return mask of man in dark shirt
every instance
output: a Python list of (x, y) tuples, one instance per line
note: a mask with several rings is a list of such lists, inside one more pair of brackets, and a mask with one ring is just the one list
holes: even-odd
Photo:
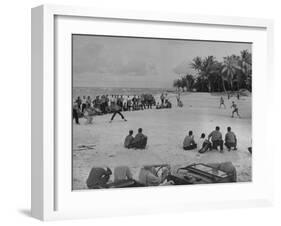
[(138, 134), (136, 135), (132, 144), (132, 147), (138, 149), (145, 149), (147, 142), (147, 136), (145, 136), (142, 132), (142, 128), (139, 128), (138, 130)]
[(189, 131), (189, 135), (185, 137), (184, 141), (183, 142), (183, 149), (186, 150), (191, 150), (197, 148), (197, 145), (194, 140), (193, 132), (191, 131)]
[(130, 130), (129, 133), (130, 134), (126, 136), (124, 143), (124, 147), (130, 149), (128, 148), (132, 148), (132, 145), (134, 141), (133, 132), (133, 130)]
[(231, 127), (227, 127), (227, 131), (228, 131), (225, 136), (225, 145), (228, 149), (230, 151), (232, 146), (233, 148), (234, 146), (234, 150), (237, 150), (236, 145), (237, 147), (237, 139), (235, 134), (233, 134), (235, 133), (231, 131)]
[(116, 115), (117, 114), (119, 114), (124, 121), (127, 121), (124, 116), (121, 112), (122, 109), (121, 108), (118, 104), (113, 102), (111, 108), (111, 109), (113, 112), (113, 114), (111, 118), (110, 123), (111, 123)]
[(79, 106), (77, 102), (76, 101), (73, 105), (73, 118), (75, 119), (75, 123), (78, 124), (79, 124)]
[(210, 133), (208, 137), (208, 141), (211, 137), (212, 145), (212, 146), (214, 149), (218, 149), (217, 148), (219, 145), (220, 147), (221, 152), (223, 152), (223, 142), (222, 135), (220, 131), (220, 127), (218, 125), (215, 130)]
[(112, 171), (108, 168), (97, 167), (93, 167), (90, 172), (90, 173), (86, 182), (87, 186), (89, 189), (93, 189), (108, 188), (108, 187), (107, 183), (109, 179), (111, 174), (112, 174)]

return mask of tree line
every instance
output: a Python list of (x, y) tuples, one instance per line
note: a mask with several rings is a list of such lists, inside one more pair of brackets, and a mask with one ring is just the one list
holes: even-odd
[(217, 92), (236, 91), (242, 89), (252, 90), (252, 54), (247, 50), (240, 51), (240, 55), (233, 55), (224, 57), (222, 62), (217, 61), (214, 56), (208, 56), (204, 58), (200, 57), (195, 57), (190, 64), (191, 68), (193, 68), (195, 72), (194, 74), (187, 73), (174, 81), (173, 86), (179, 89), (188, 91), (195, 90), (199, 92)]

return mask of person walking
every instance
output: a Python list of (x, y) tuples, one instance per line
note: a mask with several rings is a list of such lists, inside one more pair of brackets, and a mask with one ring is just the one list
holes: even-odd
[(225, 106), (223, 97), (221, 96), (220, 100), (220, 104), (219, 108), (221, 108), (222, 104), (223, 105), (225, 109), (227, 107)]
[(237, 104), (233, 101), (232, 102), (231, 108), (233, 108), (232, 115), (231, 117), (233, 118), (234, 116), (234, 114), (235, 112), (240, 119), (241, 117), (239, 113)]

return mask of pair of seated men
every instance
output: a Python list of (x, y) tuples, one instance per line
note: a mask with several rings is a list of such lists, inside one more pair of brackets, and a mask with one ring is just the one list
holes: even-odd
[(110, 177), (112, 173), (111, 169), (107, 167), (93, 167), (90, 172), (88, 178), (86, 182), (88, 188), (91, 189), (111, 188), (122, 187), (136, 187), (141, 185), (138, 182), (134, 180), (131, 172), (128, 166), (119, 166), (114, 168), (114, 180), (110, 182)]
[(129, 133), (125, 139), (124, 143), (124, 147), (130, 149), (130, 148), (141, 149), (145, 149), (147, 144), (147, 136), (142, 133), (142, 128), (140, 128), (138, 129), (138, 133), (134, 138), (133, 135), (133, 130), (130, 130)]
[[(214, 149), (217, 149), (219, 145), (221, 153), (223, 150), (223, 144), (222, 133), (220, 132), (220, 128), (221, 127), (217, 126), (214, 131), (211, 132), (208, 137), (208, 141), (211, 137), (212, 144), (212, 148)], [(225, 142), (224, 144), (227, 148), (229, 152), (232, 149), (230, 148), (234, 148), (234, 150), (237, 150), (237, 138), (234, 132), (231, 131), (231, 127), (227, 127), (227, 132), (225, 135)]]

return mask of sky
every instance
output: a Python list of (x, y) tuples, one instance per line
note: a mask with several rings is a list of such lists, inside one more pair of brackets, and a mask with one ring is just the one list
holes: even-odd
[(239, 55), (241, 50), (247, 50), (251, 53), (251, 44), (247, 43), (214, 42), (206, 41), (177, 40), (159, 39), (133, 38), (84, 35), (73, 35), (72, 50), (73, 87), (120, 87), (143, 88), (171, 88), (174, 80), (187, 73), (195, 74), (195, 71), (191, 68), (190, 64), (193, 58), (199, 56), (201, 57), (214, 56), (217, 60), (222, 61), (224, 57), (234, 54)]

